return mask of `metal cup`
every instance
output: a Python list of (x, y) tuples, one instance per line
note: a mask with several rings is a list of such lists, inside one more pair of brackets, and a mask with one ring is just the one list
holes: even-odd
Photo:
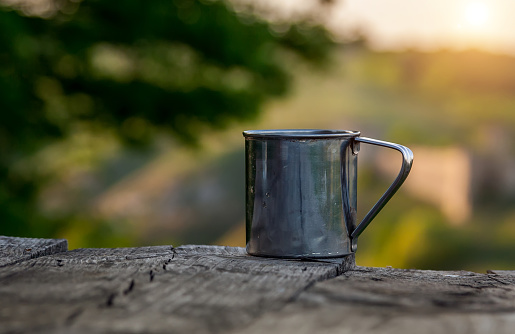
[[(246, 169), (246, 230), (247, 252), (252, 255), (287, 258), (324, 258), (344, 256), (355, 252), (357, 248), (357, 238), (400, 187), (408, 175), (412, 166), (413, 154), (409, 148), (397, 144), (361, 137), (359, 131), (331, 130), (253, 130), (243, 132), (245, 139)], [(357, 224), (356, 214), (357, 206), (357, 157), (361, 143), (383, 146), (402, 152), (402, 166), (397, 178), (365, 217), (361, 223)]]

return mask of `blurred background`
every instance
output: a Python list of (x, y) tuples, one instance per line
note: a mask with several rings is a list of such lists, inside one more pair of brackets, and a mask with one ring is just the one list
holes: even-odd
[[(126, 0), (123, 4), (105, 0), (0, 0), (0, 235), (68, 239), (70, 248), (182, 244), (186, 243), (244, 246), (244, 142), (241, 130), (267, 128), (321, 128), (359, 130), (366, 136), (404, 144), (413, 150), (416, 162), (406, 183), (361, 236), (357, 258), (358, 265), (432, 269), (463, 269), (483, 272), (488, 269), (514, 269), (515, 241), (515, 43), (514, 1), (508, 0), (475, 1), (345, 0), (276, 1), (268, 0), (195, 1), (189, 0), (152, 1)], [(399, 154), (363, 145), (360, 153), (358, 195), (359, 217), (363, 217), (396, 176), (400, 163)]]

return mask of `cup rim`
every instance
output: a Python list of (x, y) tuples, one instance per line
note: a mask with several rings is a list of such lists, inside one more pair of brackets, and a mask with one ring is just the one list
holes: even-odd
[(254, 138), (275, 139), (314, 139), (352, 137), (359, 137), (361, 132), (353, 130), (344, 130), (322, 129), (269, 129), (267, 130), (249, 130), (243, 131), (243, 136), (246, 138), (256, 139)]

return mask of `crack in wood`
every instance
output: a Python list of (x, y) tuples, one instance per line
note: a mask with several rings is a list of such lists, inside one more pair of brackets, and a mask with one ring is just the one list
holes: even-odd
[(124, 295), (126, 295), (130, 293), (134, 288), (135, 284), (135, 280), (133, 279), (132, 279), (128, 287), (123, 292)]
[(65, 325), (67, 326), (71, 326), (76, 320), (83, 312), (84, 310), (81, 308), (79, 308), (68, 315), (65, 321)]
[(105, 305), (108, 307), (110, 307), (114, 305), (114, 299), (116, 298), (117, 294), (118, 293), (110, 293), (107, 298)]
[(488, 278), (493, 280), (504, 285), (511, 285), (514, 283), (510, 282), (507, 282), (499, 278), (497, 274), (487, 274)]

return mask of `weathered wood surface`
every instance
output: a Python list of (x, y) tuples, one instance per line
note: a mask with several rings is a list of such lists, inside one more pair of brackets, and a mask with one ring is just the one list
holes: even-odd
[(81, 249), (24, 260), (0, 268), (0, 333), (50, 332), (151, 333), (361, 333), (515, 333), (515, 271), (490, 271), (489, 274), (354, 267), (354, 258), (320, 261), (298, 261), (249, 257), (242, 248), (210, 246), (152, 247), (113, 249)]
[(511, 334), (515, 333), (515, 272), (505, 271), (490, 271), (489, 275), (463, 271), (459, 272), (357, 267), (336, 278), (318, 283), (300, 295), (297, 299), (278, 312), (265, 315), (246, 329), (246, 333), (255, 333), (270, 332), (299, 334), (304, 333), (415, 333), (419, 334), (432, 333), (501, 333)]
[(187, 246), (175, 248), (169, 246), (119, 249), (80, 249), (26, 261), (2, 268), (0, 274), (0, 332), (44, 332), (67, 331), (88, 333), (93, 332), (205, 333), (222, 332), (245, 327), (265, 312), (276, 311), (295, 298), (310, 285), (317, 281), (335, 277), (354, 263), (353, 258), (322, 261), (294, 261), (267, 259), (248, 256), (242, 248), (207, 246)]
[(68, 247), (67, 241), (63, 239), (47, 239), (25, 238), (10, 237), (0, 236), (0, 267), (1, 267), (19, 262), (29, 259), (51, 254), (67, 251)]

